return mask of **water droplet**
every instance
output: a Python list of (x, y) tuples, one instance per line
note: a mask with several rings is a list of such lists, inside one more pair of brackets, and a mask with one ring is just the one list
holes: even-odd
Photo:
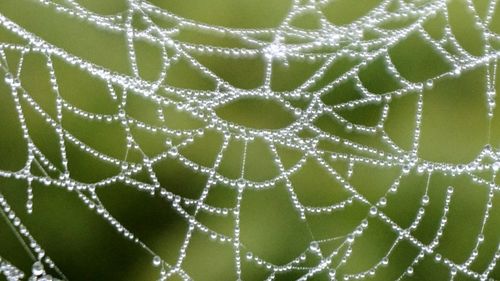
[(170, 156), (175, 158), (176, 157), (178, 156), (178, 151), (177, 147), (174, 147), (170, 149), (168, 153), (169, 153)]
[(480, 233), (482, 234), (479, 234), (477, 238), (479, 243), (482, 243), (484, 240), (484, 234)]
[(44, 273), (44, 269), (43, 265), (39, 260), (32, 265), (32, 271), (33, 275), (38, 276), (42, 275)]
[(153, 266), (158, 267), (161, 263), (161, 258), (158, 256), (154, 256), (153, 261)]
[(405, 174), (408, 174), (409, 173), (411, 169), (410, 165), (404, 165), (402, 168), (402, 172)]
[(428, 195), (427, 194), (423, 196), (422, 199), (422, 205), (424, 206), (428, 205), (430, 200)]
[(382, 197), (382, 199), (381, 197), (378, 203), (378, 206), (381, 207), (385, 207), (387, 204), (387, 199), (386, 197)]
[(354, 235), (353, 234), (349, 234), (347, 238), (347, 242), (350, 243), (354, 242)]
[(492, 164), (493, 171), (497, 172), (498, 171), (500, 170), (500, 162), (496, 162)]
[(309, 247), (312, 252), (318, 252), (319, 250), (319, 246), (318, 242), (314, 241), (312, 243), (311, 241), (310, 247)]
[(434, 259), (435, 259), (436, 262), (440, 262), (442, 260), (442, 256), (440, 254), (436, 254)]
[(237, 186), (240, 188), (244, 188), (246, 184), (245, 180), (243, 179), (239, 179), (237, 182)]
[(247, 260), (251, 260), (253, 258), (253, 254), (250, 252), (249, 251), (246, 255)]

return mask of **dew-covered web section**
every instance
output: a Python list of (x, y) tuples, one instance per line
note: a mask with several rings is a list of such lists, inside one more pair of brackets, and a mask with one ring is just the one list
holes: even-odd
[[(361, 280), (377, 277), (379, 272), (399, 262), (390, 258), (402, 243), (418, 250), (394, 279), (401, 280), (415, 275), (420, 264), (429, 259), (446, 269), (448, 281), (460, 276), (475, 280), (496, 280), (494, 275), (500, 255), (499, 232), (492, 239), (497, 242), (494, 250), (489, 249), (489, 262), (479, 270), (473, 266), (488, 238), (485, 233), (495, 208), (495, 197), (500, 191), (496, 176), (500, 168), (500, 144), (491, 137), (495, 117), (497, 68), (500, 51), (500, 35), (494, 23), (499, 14), (496, 0), (487, 0), (479, 12), (477, 1), (467, 0), (460, 2), (471, 21), (482, 47), (479, 51), (469, 49), (454, 32), (449, 15), (449, 1), (439, 0), (421, 1), (381, 0), (367, 12), (346, 23), (333, 23), (323, 12), (324, 8), (337, 0), (293, 1), (279, 26), (271, 28), (235, 28), (208, 24), (184, 17), (144, 0), (129, 0), (125, 11), (115, 15), (102, 15), (88, 9), (74, 0), (33, 0), (33, 5), (40, 5), (78, 21), (83, 21), (104, 32), (125, 37), (129, 72), (123, 73), (81, 57), (38, 36), (0, 12), (0, 26), (18, 40), (0, 42), (0, 69), (14, 106), (28, 155), (23, 167), (17, 170), (0, 170), (0, 177), (24, 180), (27, 192), (25, 208), (28, 215), (36, 210), (36, 197), (31, 186), (36, 183), (76, 194), (82, 203), (108, 223), (134, 247), (138, 247), (150, 256), (150, 266), (160, 280), (195, 279), (184, 266), (194, 234), (200, 235), (232, 249), (232, 269), (237, 280), (244, 279), (244, 262), (265, 270), (265, 280), (274, 280), (281, 274), (293, 272), (298, 280), (315, 280), (319, 275), (334, 280)], [(488, 132), (487, 140), (478, 154), (468, 163), (440, 162), (421, 155), (423, 113), (436, 86), (449, 80), (458, 79), (479, 69), (484, 74), (476, 95), (482, 102)], [(246, 245), (241, 219), (242, 204), (248, 192), (264, 192), (282, 185), (295, 215), (308, 229), (310, 241), (300, 254), (282, 264), (275, 264)], [(174, 262), (166, 260), (117, 219), (98, 195), (99, 190), (119, 183), (160, 198), (188, 223)], [(466, 178), (488, 196), (482, 207), (482, 220), (472, 249), (465, 260), (456, 260), (439, 251), (457, 190), (452, 184), (443, 187), (440, 211), (432, 239), (424, 241), (415, 235), (424, 220), (432, 199), (431, 190), (435, 175)], [(0, 272), (9, 280), (66, 280), (64, 273), (19, 218), (6, 198), (0, 194), (1, 214), (33, 261), (31, 272), (23, 272), (6, 259), (0, 258)], [(117, 109), (115, 113), (95, 113), (72, 104), (61, 92), (58, 64), (67, 64), (102, 82), (110, 99)], [(98, 148), (68, 130), (65, 120), (69, 114), (93, 123), (117, 124), (125, 133), (126, 152), (121, 157)], [(297, 189), (294, 178), (311, 165), (338, 185), (345, 196), (331, 204), (309, 204)], [(357, 244), (375, 224), (384, 225), (394, 238), (384, 255), (366, 269), (354, 272), (345, 269), (357, 249)], [(174, 161), (206, 178), (203, 189), (195, 199), (169, 190), (155, 166), (165, 160)], [(31, 54), (42, 56), (49, 78), (50, 94), (55, 102), (54, 111), (47, 110), (24, 85), (22, 77), (24, 58)], [(263, 76), (260, 85), (239, 85), (200, 59), (209, 56), (236, 61), (256, 60), (264, 64)], [(246, 101), (281, 107), (288, 119), (270, 129), (252, 119), (238, 122), (224, 117), (224, 108)], [(412, 200), (419, 204), (409, 224), (401, 224), (385, 211), (400, 190), (400, 183), (412, 174), (424, 178), (424, 192)], [(309, 223), (312, 217), (346, 211), (354, 205), (364, 207), (366, 212), (356, 225), (340, 235), (317, 238)], [(89, 184), (74, 178), (68, 167), (68, 146), (76, 147), (82, 153), (119, 170), (117, 174)], [(364, 194), (352, 179), (360, 166), (397, 171), (390, 184), (375, 198)], [(55, 163), (35, 142), (26, 119), (26, 107), (37, 114), (57, 137), (59, 162)], [(394, 104), (407, 97), (414, 101), (407, 111), (412, 121), (406, 144), (402, 145), (385, 129)], [(411, 61), (401, 62), (395, 59), (397, 48), (405, 48), (404, 42), (410, 42), (406, 52), (423, 48), (438, 59), (443, 67), (425, 68), (420, 75), (407, 75)], [(248, 174), (246, 167), (250, 157), (250, 145), (257, 140), (266, 148), (277, 173), (268, 179)], [(154, 79), (145, 79), (141, 72), (141, 58), (136, 49), (137, 42), (158, 48), (161, 54), (160, 71)], [(216, 134), (222, 137), (212, 161), (198, 161), (182, 152), (208, 134)], [(182, 63), (214, 87), (200, 89), (169, 83), (169, 75)], [(304, 81), (275, 82), (276, 69), (292, 69), (296, 64), (317, 66)], [(227, 185), (236, 195), (233, 207), (212, 206), (207, 199), (217, 185)], [(237, 44), (225, 46), (177, 39), (175, 35), (186, 31), (235, 40)], [(240, 143), (239, 171), (230, 177), (221, 171), (227, 152), (234, 141)], [(132, 98), (153, 103), (153, 122), (140, 121), (130, 111)], [(233, 221), (231, 234), (212, 229), (198, 218), (200, 214), (227, 218)], [(136, 138), (136, 130), (163, 138), (163, 150), (152, 153)], [(175, 126), (166, 108), (189, 115), (196, 126)], [(367, 82), (366, 76), (383, 73), (394, 82), (378, 86)], [(357, 110), (372, 107), (380, 108), (366, 123), (355, 118)], [(319, 20), (316, 27), (304, 28), (295, 26), (296, 19), (310, 15)], [(292, 164), (282, 157), (284, 150), (300, 155)], [(437, 33), (428, 27), (437, 21), (442, 28)], [(16, 62), (8, 58), (9, 53), (19, 54)], [(348, 86), (355, 94), (342, 96)], [(340, 169), (338, 163), (344, 163), (346, 168)]]

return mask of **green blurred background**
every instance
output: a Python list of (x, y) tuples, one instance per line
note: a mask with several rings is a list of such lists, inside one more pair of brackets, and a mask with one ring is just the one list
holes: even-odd
[[(110, 225), (83, 204), (75, 193), (34, 183), (34, 214), (28, 215), (25, 210), (26, 181), (0, 178), (0, 189), (36, 239), (70, 280), (151, 280), (159, 277), (159, 269), (152, 266), (152, 257), (116, 232)], [(488, 120), (486, 116), (486, 67), (477, 67), (456, 77), (444, 79), (424, 91), (424, 106), (419, 158), (437, 162), (468, 163), (488, 144)], [(246, 247), (266, 260), (278, 264), (286, 263), (307, 248), (311, 240), (310, 227), (316, 240), (339, 236), (351, 231), (367, 214), (367, 207), (355, 203), (345, 210), (331, 214), (308, 215), (306, 224), (294, 209), (284, 184), (263, 191), (245, 190), (241, 213), (241, 239)], [(131, 75), (124, 34), (107, 32), (30, 0), (1, 0), (0, 13), (47, 41), (85, 59), (115, 71)], [(455, 187), (447, 225), (437, 251), (457, 263), (464, 262), (475, 245), (487, 199), (488, 189), (473, 183), (467, 176), (454, 177), (437, 172), (432, 174), (429, 190), (431, 201), (422, 224), (413, 234), (425, 243), (433, 238), (441, 215), (446, 188), (451, 185)], [(169, 263), (174, 264), (188, 225), (163, 199), (121, 184), (114, 184), (98, 189), (97, 193), (111, 214)], [(269, 28), (278, 26), (290, 8), (290, 0), (155, 0), (150, 2), (181, 16), (209, 24), (241, 28)], [(110, 114), (116, 112), (116, 105), (109, 96), (105, 84), (75, 67), (54, 58), (61, 95), (74, 106), (92, 112)], [(195, 231), (183, 267), (196, 280), (236, 280), (232, 246), (211, 241), (207, 236)], [(424, 82), (428, 78), (449, 70), (449, 65), (415, 33), (390, 50), (395, 66), (410, 80)], [(23, 166), (27, 154), (10, 89), (0, 82), (0, 170), (16, 170)], [(87, 121), (67, 111), (63, 115), (63, 127), (96, 150), (121, 159), (125, 152), (125, 134), (121, 125)], [(320, 207), (344, 199), (346, 193), (314, 160), (308, 160), (303, 168), (290, 178), (303, 204)], [(294, 118), (278, 104), (268, 101), (246, 99), (221, 109), (218, 113), (223, 119), (258, 128), (282, 128)], [(353, 248), (353, 256), (339, 274), (365, 270), (382, 258), (396, 237), (389, 227), (376, 219), (369, 219), (369, 227)], [(247, 89), (261, 86), (264, 75), (264, 59), (232, 59), (200, 55), (197, 59), (234, 86)], [(428, 176), (412, 172), (403, 178), (398, 194), (390, 195), (384, 212), (403, 227), (407, 227), (417, 212)], [(206, 181), (205, 176), (184, 167), (175, 160), (164, 160), (154, 167), (164, 188), (185, 197), (197, 198)], [(43, 55), (27, 54), (21, 74), (22, 85), (47, 112), (55, 114), (55, 104)], [(406, 149), (410, 146), (415, 114), (416, 94), (391, 101), (389, 118), (384, 128), (397, 144)], [(350, 183), (363, 195), (374, 202), (385, 193), (400, 171), (395, 168), (383, 169), (356, 163)], [(480, 55), (484, 52), (484, 44), (464, 1), (450, 1), (448, 5), (451, 28), (462, 46), (471, 54)], [(85, 182), (93, 182), (118, 173), (118, 169), (104, 164), (67, 143), (69, 167), (72, 178)], [(245, 177), (254, 180), (265, 180), (278, 175), (266, 142), (258, 138), (248, 143)], [(36, 145), (54, 162), (60, 162), (57, 135), (26, 103), (22, 103), (30, 133)], [(296, 88), (321, 65), (291, 60), (287, 68), (276, 64), (273, 74), (272, 88), (277, 91)], [(500, 200), (495, 196), (489, 221), (485, 229), (486, 238), (471, 268), (480, 272), (485, 269), (500, 241)], [(341, 25), (352, 21), (382, 1), (372, 0), (336, 0), (324, 8), (324, 13), (331, 22)], [(5, 222), (0, 220), (0, 255), (28, 273), (32, 264)], [(180, 153), (200, 164), (211, 164), (223, 139), (220, 134), (210, 131)], [(395, 280), (405, 269), (419, 250), (403, 241), (391, 255), (389, 266), (382, 269), (370, 280)], [(168, 84), (184, 88), (210, 89), (214, 84), (180, 61), (167, 79)], [(157, 75), (161, 62), (159, 49), (144, 42), (134, 42), (143, 79), (153, 80)], [(360, 73), (361, 80), (375, 93), (390, 90), (392, 78), (378, 60)], [(175, 35), (178, 41), (234, 47), (245, 46), (236, 39), (187, 30)], [(324, 131), (374, 147), (381, 146), (379, 139), (346, 131), (332, 119), (321, 117), (314, 124)], [(230, 178), (238, 178), (241, 168), (243, 141), (232, 139), (219, 171)], [(155, 104), (130, 93), (126, 111), (130, 116), (157, 125)], [(404, 278), (408, 280), (448, 280), (448, 270), (428, 257), (415, 268), (415, 275)], [(123, 12), (127, 7), (124, 0), (78, 0), (82, 6), (97, 13), (110, 15)], [(338, 113), (355, 124), (372, 125), (382, 107), (375, 105)], [(233, 217), (217, 217), (201, 212), (196, 219), (220, 233), (233, 235)], [(170, 128), (190, 128), (200, 126), (188, 113), (167, 107), (163, 109)], [(219, 183), (207, 200), (215, 206), (228, 207), (234, 206), (236, 191)], [(152, 155), (165, 150), (164, 137), (133, 131), (145, 153)], [(349, 81), (322, 97), (327, 105), (357, 98), (357, 94)], [(268, 274), (267, 270), (243, 259), (243, 280), (263, 280)], [(491, 125), (491, 146), (500, 149), (500, 111), (497, 106)], [(425, 25), (427, 31), (437, 36), (442, 32), (445, 21), (438, 16)], [(289, 166), (298, 161), (299, 152), (282, 150), (282, 160)], [(0, 26), (0, 42), (22, 42), (19, 38)], [(317, 18), (311, 17), (296, 23), (305, 28), (315, 29)], [(500, 14), (498, 6), (490, 30), (500, 32)], [(293, 272), (276, 275), (276, 280), (295, 280), (300, 274)], [(343, 174), (348, 167), (344, 160), (331, 164)], [(480, 12), (485, 10), (488, 0), (473, 1)], [(322, 250), (327, 253), (339, 244), (322, 243)], [(339, 151), (343, 149), (324, 142), (321, 149)], [(332, 70), (323, 80), (330, 81), (339, 75)], [(498, 265), (491, 276), (500, 280), (500, 269)], [(329, 280), (326, 272), (317, 276), (314, 280)], [(308, 105), (309, 99), (296, 101), (298, 107)], [(20, 56), (13, 52), (6, 55), (14, 62)], [(455, 280), (469, 280), (460, 273)], [(479, 176), (490, 179), (492, 175), (486, 173)], [(353, 63), (346, 61), (339, 69)]]

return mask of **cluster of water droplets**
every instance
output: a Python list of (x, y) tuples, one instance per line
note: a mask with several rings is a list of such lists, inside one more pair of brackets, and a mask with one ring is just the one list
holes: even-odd
[[(378, 270), (391, 264), (391, 253), (401, 242), (408, 242), (420, 251), (397, 280), (413, 275), (418, 264), (428, 256), (447, 267), (451, 281), (459, 273), (477, 280), (488, 280), (500, 257), (500, 245), (484, 272), (476, 272), (469, 267), (477, 257), (480, 245), (484, 242), (483, 230), (493, 206), (493, 198), (500, 190), (495, 181), (476, 176), (476, 172), (492, 171), (494, 178), (500, 169), (500, 152), (488, 144), (473, 161), (465, 164), (438, 163), (420, 158), (418, 153), (425, 91), (441, 80), (460, 76), (463, 72), (481, 66), (487, 66), (486, 83), (487, 114), (490, 121), (494, 116), (496, 67), (500, 52), (488, 43), (482, 56), (472, 56), (461, 46), (447, 24), (442, 39), (436, 40), (423, 29), (424, 22), (440, 15), (448, 21), (446, 0), (418, 1), (385, 0), (365, 15), (347, 25), (337, 26), (321, 16), (318, 30), (305, 30), (291, 26), (292, 19), (305, 14), (321, 14), (321, 10), (329, 1), (295, 1), (279, 27), (269, 29), (236, 29), (210, 25), (183, 18), (142, 0), (130, 0), (126, 13), (109, 16), (100, 15), (86, 9), (73, 0), (59, 1), (37, 0), (56, 11), (87, 22), (102, 30), (126, 35), (131, 74), (121, 74), (74, 55), (38, 37), (0, 13), (0, 25), (24, 40), (26, 44), (0, 42), (0, 63), (5, 83), (11, 90), (21, 128), (28, 147), (28, 156), (24, 168), (17, 171), (0, 171), (0, 177), (22, 179), (27, 182), (26, 211), (31, 214), (36, 203), (31, 186), (33, 182), (65, 189), (77, 193), (82, 202), (108, 222), (121, 234), (150, 254), (153, 266), (160, 268), (160, 281), (175, 276), (192, 279), (182, 266), (194, 232), (199, 231), (212, 240), (231, 245), (234, 253), (234, 267), (238, 280), (242, 274), (242, 259), (269, 270), (268, 281), (283, 272), (298, 271), (303, 273), (299, 280), (308, 280), (325, 271), (331, 280), (360, 280), (376, 275)], [(368, 207), (367, 214), (351, 232), (339, 237), (312, 241), (304, 252), (284, 265), (272, 264), (245, 247), (240, 238), (240, 212), (245, 190), (273, 188), (277, 183), (284, 183), (291, 201), (299, 217), (306, 221), (308, 215), (331, 213), (347, 208), (356, 202)], [(437, 172), (452, 176), (467, 175), (475, 183), (488, 189), (488, 202), (484, 210), (482, 227), (474, 249), (465, 263), (459, 264), (436, 252), (445, 228), (454, 190), (451, 186), (447, 190), (438, 229), (430, 243), (424, 243), (412, 235), (423, 219), (431, 199), (428, 192), (431, 176)], [(117, 220), (99, 200), (96, 189), (113, 184), (122, 183), (160, 197), (189, 223), (175, 264), (169, 264)], [(165, 136), (165, 151), (151, 157), (144, 153), (140, 163), (114, 157), (99, 151), (73, 135), (63, 124), (63, 110), (92, 122), (119, 123), (126, 133), (127, 152), (142, 149), (131, 131), (135, 129)], [(105, 82), (110, 96), (119, 109), (116, 114), (92, 113), (74, 106), (60, 95), (57, 73), (53, 65), (55, 57)], [(451, 65), (450, 70), (422, 82), (410, 82), (397, 70), (388, 50), (412, 34), (418, 34)], [(247, 97), (276, 101), (296, 119), (286, 127), (274, 130), (252, 128), (223, 119), (215, 111), (222, 106)], [(349, 198), (328, 206), (309, 206), (302, 203), (290, 178), (301, 170), (308, 160), (312, 159), (349, 193)], [(366, 271), (341, 275), (337, 273), (349, 260), (357, 239), (363, 236), (373, 218), (390, 227), (397, 237), (384, 257)], [(195, 58), (195, 54), (200, 54), (240, 59), (257, 58), (264, 60), (266, 67), (263, 85), (255, 89), (241, 89), (226, 81)], [(417, 213), (409, 226), (403, 228), (384, 212), (390, 196), (397, 193), (402, 179), (413, 171), (427, 177), (427, 185)], [(165, 159), (175, 159), (185, 166), (209, 177), (199, 199), (186, 198), (170, 191), (160, 183), (152, 166)], [(55, 118), (47, 113), (23, 86), (20, 76), (24, 54), (35, 53), (44, 55), (56, 106)], [(127, 98), (130, 94), (156, 103), (158, 120), (166, 121), (162, 107), (171, 105), (203, 123), (200, 129), (174, 129), (164, 125), (153, 125), (136, 119), (127, 112)], [(384, 129), (393, 99), (408, 95), (417, 95), (411, 148), (406, 150), (395, 143)], [(69, 173), (66, 146), (68, 142), (101, 161), (120, 168), (119, 174), (90, 185), (73, 179)], [(4, 198), (0, 195), (1, 212), (17, 234), (34, 260), (31, 280), (52, 280), (43, 267), (48, 267), (65, 280), (64, 276), (30, 234)], [(375, 203), (369, 200), (349, 182), (357, 163), (382, 168), (400, 168), (399, 175), (383, 195)], [(33, 141), (23, 113), (23, 103), (34, 109), (58, 135), (62, 169), (50, 161)], [(258, 138), (264, 140), (273, 156), (273, 162), (280, 173), (275, 177), (261, 182), (247, 179), (245, 173), (247, 144)], [(274, 91), (271, 86), (273, 63), (286, 67), (293, 61), (322, 62), (322, 66), (297, 88), (290, 91)], [(170, 67), (181, 59), (216, 84), (215, 90), (200, 90), (180, 88), (164, 84)], [(212, 166), (204, 166), (183, 155), (181, 150), (203, 136), (208, 129), (223, 134), (223, 142)], [(382, 59), (387, 72), (401, 84), (396, 90), (380, 94), (372, 93), (359, 78), (360, 71), (377, 59)], [(134, 43), (137, 39), (162, 48), (162, 69), (157, 81), (141, 79)], [(174, 35), (184, 29), (237, 38), (253, 48), (233, 48), (191, 43), (173, 39)], [(319, 128), (314, 121), (322, 116), (328, 116), (346, 131), (379, 137), (386, 150), (359, 143)], [(241, 175), (237, 178), (228, 178), (217, 171), (231, 140), (244, 141)], [(382, 105), (382, 111), (375, 125), (369, 126), (352, 122), (341, 116), (338, 111), (356, 109), (368, 105)], [(220, 183), (235, 189), (237, 193), (235, 207), (223, 208), (209, 205), (205, 201), (212, 187)], [(322, 97), (349, 79), (353, 80), (361, 98), (332, 105), (323, 102)], [(466, 1), (467, 9), (475, 15), (476, 24), (486, 42), (499, 42), (500, 36), (488, 29), (498, 1), (490, 0), (485, 18), (477, 16), (473, 2)], [(233, 235), (223, 234), (211, 229), (199, 221), (196, 216), (200, 210), (214, 216), (234, 217)], [(347, 58), (360, 60), (343, 74), (316, 90), (310, 90), (339, 59)], [(277, 150), (278, 145), (304, 153), (303, 157), (290, 167), (285, 166)], [(0, 270), (9, 280), (20, 280), (24, 274), (2, 259)], [(20, 52), (21, 56), (15, 72), (7, 63), (5, 50)], [(322, 140), (350, 149), (351, 153), (326, 151), (319, 145)], [(384, 30), (379, 26), (403, 19), (413, 19), (413, 23), (401, 28)], [(330, 165), (329, 160), (349, 162), (345, 175)], [(175, 24), (170, 30), (153, 22), (152, 16), (167, 19)], [(331, 252), (323, 253), (321, 245), (335, 240), (340, 241), (339, 246)], [(147, 27), (140, 31), (133, 26), (133, 15), (139, 15)], [(290, 100), (311, 99), (305, 108), (294, 106)], [(141, 182), (132, 176), (145, 171), (151, 182)], [(319, 257), (317, 265), (303, 266), (309, 255)], [(377, 40), (366, 40), (362, 34), (367, 30), (377, 33)], [(288, 44), (285, 36), (308, 42), (297, 44)], [(43, 176), (31, 174), (33, 165), (45, 172)], [(304, 138), (299, 135), (305, 130), (312, 132), (314, 137)], [(272, 41), (260, 40), (258, 36), (271, 36)], [(161, 94), (162, 90), (171, 93), (176, 99)], [(451, 53), (444, 45), (451, 45), (455, 52)], [(191, 213), (185, 209), (194, 206), (195, 212)]]

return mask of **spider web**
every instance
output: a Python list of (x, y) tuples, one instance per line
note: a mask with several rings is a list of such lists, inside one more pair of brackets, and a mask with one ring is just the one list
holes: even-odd
[[(100, 15), (71, 0), (59, 1), (39, 0), (34, 2), (112, 34), (122, 34), (126, 39), (129, 73), (122, 73), (73, 54), (35, 35), (1, 13), (0, 25), (18, 38), (20, 42), (0, 42), (0, 65), (11, 94), (27, 149), (27, 159), (22, 168), (16, 171), (0, 170), (0, 177), (20, 179), (27, 183), (26, 211), (31, 214), (35, 201), (31, 183), (63, 188), (78, 195), (82, 202), (111, 225), (121, 235), (151, 256), (152, 266), (159, 268), (159, 280), (167, 280), (176, 276), (189, 281), (193, 278), (184, 266), (194, 234), (201, 234), (231, 248), (233, 253), (233, 269), (237, 280), (242, 279), (244, 263), (249, 263), (266, 270), (266, 280), (276, 280), (281, 274), (293, 272), (298, 280), (314, 280), (320, 275), (332, 280), (360, 280), (376, 277), (386, 268), (398, 263), (393, 256), (399, 245), (406, 243), (418, 251), (394, 279), (401, 280), (414, 275), (419, 265), (430, 259), (447, 269), (450, 281), (460, 276), (476, 280), (492, 280), (500, 254), (497, 230), (490, 238), (497, 243), (493, 251), (481, 247), (486, 241), (485, 230), (491, 222), (494, 198), (500, 188), (495, 181), (500, 165), (500, 153), (491, 139), (492, 121), (495, 116), (495, 84), (500, 38), (493, 23), (498, 1), (487, 0), (485, 12), (478, 11), (475, 1), (467, 0), (463, 4), (483, 45), (482, 51), (477, 52), (467, 47), (453, 31), (447, 1), (418, 1), (382, 0), (366, 13), (347, 23), (333, 23), (323, 8), (338, 1), (294, 1), (279, 27), (254, 29), (233, 28), (207, 24), (182, 17), (144, 0), (129, 0), (126, 11), (115, 15)], [(460, 78), (477, 69), (484, 69), (483, 89), (476, 93), (477, 99), (483, 99), (489, 130), (487, 142), (473, 160), (467, 163), (441, 162), (425, 159), (420, 152), (422, 121), (427, 96), (441, 83)], [(283, 264), (272, 263), (243, 242), (240, 217), (247, 192), (263, 192), (283, 185), (296, 215), (306, 225), (310, 234), (310, 243), (299, 255)], [(168, 262), (113, 216), (99, 197), (98, 190), (119, 183), (162, 198), (188, 223), (175, 262)], [(473, 249), (463, 262), (455, 261), (439, 251), (455, 192), (453, 187), (446, 186), (436, 229), (427, 242), (415, 235), (423, 221), (430, 203), (432, 179), (439, 174), (453, 178), (465, 177), (477, 188), (487, 192), (479, 233), (475, 233)], [(107, 94), (117, 109), (115, 113), (97, 113), (74, 105), (62, 93), (57, 63), (73, 66), (105, 85)], [(2, 214), (33, 261), (32, 280), (67, 279), (23, 224), (3, 195), (0, 200)], [(104, 151), (73, 134), (64, 123), (68, 114), (96, 123), (117, 124), (125, 131), (125, 152), (121, 157)], [(293, 178), (312, 163), (316, 172), (326, 173), (345, 196), (333, 203), (320, 205), (304, 203)], [(346, 269), (360, 242), (378, 222), (386, 226), (395, 238), (384, 254), (364, 270), (351, 271)], [(165, 160), (175, 161), (192, 171), (207, 177), (201, 192), (195, 199), (168, 189), (155, 166)], [(22, 77), (24, 57), (34, 53), (43, 56), (55, 105), (53, 112), (44, 107), (24, 85)], [(258, 86), (241, 86), (203, 61), (202, 56), (238, 61), (253, 60), (264, 62), (264, 78)], [(424, 193), (412, 200), (420, 205), (409, 224), (399, 222), (386, 212), (404, 180), (414, 174), (425, 178)], [(411, 78), (394, 57), (393, 50), (410, 38), (416, 39), (414, 49), (424, 46), (448, 67), (428, 67), (423, 75)], [(347, 211), (355, 205), (364, 206), (365, 212), (355, 225), (341, 235), (317, 238), (310, 225), (311, 217)], [(119, 169), (118, 173), (92, 183), (81, 182), (70, 173), (68, 145), (101, 162)], [(227, 120), (221, 110), (249, 100), (259, 100), (258, 106), (276, 105), (291, 121), (284, 125), (271, 119), (256, 123), (251, 120)], [(57, 134), (59, 162), (52, 161), (34, 140), (27, 124), (26, 107), (31, 108)], [(364, 194), (352, 180), (360, 166), (397, 171), (390, 184), (376, 198)], [(406, 97), (413, 97), (411, 128), (407, 144), (399, 144), (386, 129), (394, 104)], [(249, 148), (257, 139), (265, 145), (276, 173), (266, 178), (248, 174)], [(161, 63), (159, 74), (153, 79), (144, 78), (137, 41), (160, 50)], [(211, 162), (190, 157), (185, 149), (214, 133), (222, 138)], [(292, 69), (298, 64), (318, 65), (302, 82), (291, 81), (281, 85), (273, 80), (277, 69)], [(168, 82), (175, 69), (182, 64), (213, 86), (197, 88)], [(207, 199), (220, 183), (236, 192), (234, 206), (226, 207), (212, 206)], [(227, 175), (222, 167), (226, 154), (234, 141), (240, 143), (241, 162), (237, 174)], [(177, 35), (185, 31), (237, 40), (232, 46), (178, 39)], [(212, 229), (200, 219), (199, 213), (228, 218), (234, 223), (230, 234)], [(153, 116), (145, 122), (132, 113), (131, 99), (138, 99), (153, 104)], [(162, 138), (162, 150), (152, 153), (137, 139), (136, 130)], [(366, 71), (376, 65), (383, 66), (372, 71), (394, 81), (378, 88), (366, 80)], [(0, 272), (9, 280), (20, 280), (26, 275), (2, 258)], [(295, 26), (296, 19), (311, 15), (318, 19), (318, 26), (308, 29)], [(362, 110), (373, 106), (380, 110), (368, 121), (354, 118)], [(482, 250), (490, 252), (489, 262), (480, 270), (473, 266)], [(168, 123), (179, 112), (187, 114), (190, 121), (183, 125)], [(283, 149), (300, 155), (292, 165), (283, 156)], [(442, 31), (435, 33), (426, 27), (435, 20), (441, 20)], [(15, 66), (7, 56), (8, 51), (20, 54)], [(346, 87), (350, 87), (352, 95), (344, 94)], [(266, 123), (275, 124), (277, 128), (266, 128)]]

